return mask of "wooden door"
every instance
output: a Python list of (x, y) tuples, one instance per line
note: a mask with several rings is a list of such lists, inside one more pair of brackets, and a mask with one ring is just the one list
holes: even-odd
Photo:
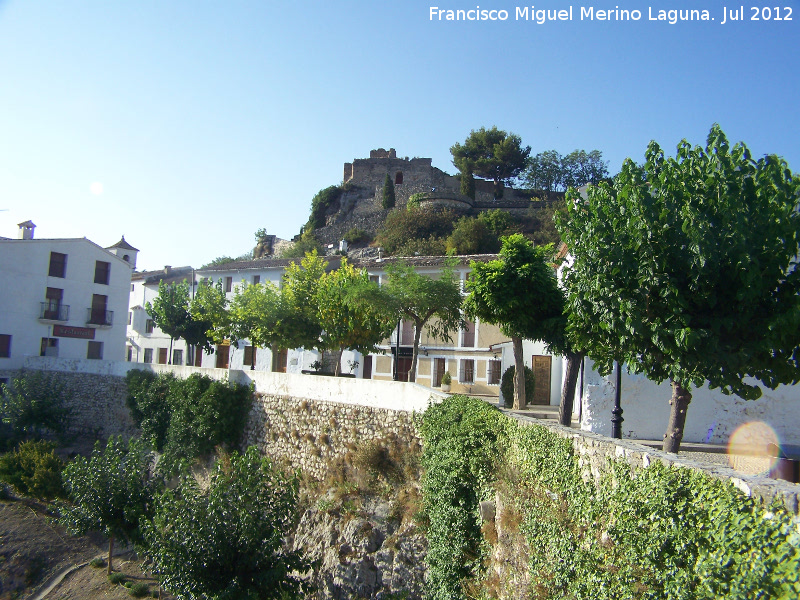
[(397, 361), (397, 381), (409, 382), (409, 372), (411, 368), (412, 362), (412, 357), (400, 357)]
[(365, 379), (372, 379), (372, 362), (373, 358), (371, 354), (363, 357), (364, 365), (363, 363), (362, 378)]
[(433, 373), (434, 380), (433, 381), (433, 387), (440, 387), (441, 383), (446, 367), (446, 362), (444, 358), (436, 358), (432, 360), (434, 364)]
[(158, 351), (158, 364), (166, 364), (167, 360), (168, 348), (159, 348)]
[(221, 344), (217, 345), (216, 352), (216, 368), (221, 368), (225, 369), (229, 368), (229, 360), (230, 344)]
[(288, 355), (288, 349), (274, 349), (273, 352), (273, 372), (287, 373)]
[(550, 405), (550, 396), (551, 366), (552, 357), (545, 355), (533, 355), (531, 364), (535, 379), (535, 383), (534, 396), (532, 400), (528, 399), (528, 404), (543, 405)]

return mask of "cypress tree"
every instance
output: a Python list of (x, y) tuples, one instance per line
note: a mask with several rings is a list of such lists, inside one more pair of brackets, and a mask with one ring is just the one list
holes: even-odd
[(382, 205), (384, 209), (389, 209), (394, 207), (396, 202), (394, 185), (391, 178), (387, 172), (383, 188), (383, 192)]

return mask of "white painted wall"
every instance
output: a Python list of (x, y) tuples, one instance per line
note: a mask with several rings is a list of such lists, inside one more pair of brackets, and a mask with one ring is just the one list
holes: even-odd
[[(774, 391), (762, 387), (763, 395), (759, 400), (747, 401), (735, 395), (728, 396), (706, 386), (692, 390), (692, 400), (688, 409), (683, 442), (726, 444), (734, 431), (743, 424), (755, 421), (767, 423), (777, 434), (783, 444), (800, 445), (800, 386), (780, 386)], [(623, 370), (621, 390), (621, 404), (624, 420), (622, 428), (624, 438), (661, 440), (666, 430), (670, 407), (671, 388), (668, 382), (657, 385), (642, 375), (632, 375)], [(586, 364), (581, 429), (607, 435), (611, 432), (611, 411), (614, 405), (615, 376), (603, 377), (590, 368), (593, 362), (587, 359)]]
[[(42, 337), (52, 337), (54, 324), (95, 329), (95, 341), (103, 342), (103, 358), (109, 360), (125, 360), (125, 336), (131, 272), (131, 266), (117, 256), (85, 238), (62, 239), (0, 240), (0, 334), (12, 334), (11, 358), (0, 358), (0, 370), (21, 368), (26, 357), (39, 355)], [(62, 305), (70, 306), (68, 321), (43, 321), (39, 319), (41, 304), (45, 299), (47, 287), (63, 289)], [(93, 293), (108, 296), (107, 310), (113, 311), (113, 324), (110, 328), (87, 325), (87, 310), (91, 307)], [(59, 337), (58, 352), (61, 357), (86, 358), (88, 346), (87, 339)], [(65, 278), (48, 276), (51, 251), (68, 255)], [(111, 263), (109, 285), (94, 283), (96, 260)]]
[(182, 367), (166, 365), (147, 365), (124, 362), (68, 359), (43, 357), (36, 356), (25, 360), (25, 368), (29, 369), (124, 376), (132, 369), (146, 369), (155, 372), (174, 372), (178, 377), (185, 378), (194, 373), (200, 373), (221, 381), (226, 380), (246, 385), (254, 384), (258, 393), (330, 401), (385, 409), (423, 412), (431, 402), (441, 401), (446, 395), (414, 383), (410, 383), (321, 376), (275, 373), (260, 371)]
[[(551, 356), (550, 405), (557, 406), (560, 404), (560, 399), (564, 373), (562, 356)], [(523, 340), (523, 353), (526, 367), (532, 368), (532, 357), (535, 355), (550, 355), (545, 348), (545, 344), (528, 340)], [(500, 352), (501, 366), (501, 376), (510, 367), (515, 365), (512, 343), (508, 342), (503, 344), (499, 344), (495, 346)], [(497, 403), (502, 406), (503, 402), (502, 391)]]

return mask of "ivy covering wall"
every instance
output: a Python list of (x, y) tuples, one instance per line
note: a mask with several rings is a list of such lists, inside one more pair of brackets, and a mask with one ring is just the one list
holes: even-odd
[[(739, 492), (731, 483), (688, 468), (657, 463), (634, 471), (628, 463), (609, 461), (599, 482), (584, 476), (571, 442), (542, 426), (522, 424), (480, 400), (456, 395), (426, 411), (419, 429), (424, 439), (424, 507), (429, 520), (428, 599), (439, 600), (466, 598), (709, 599), (800, 598), (800, 519), (778, 504), (768, 506)], [(481, 525), (479, 501), (494, 500), (498, 509), (495, 519)], [(500, 559), (513, 556), (526, 572), (521, 574)]]

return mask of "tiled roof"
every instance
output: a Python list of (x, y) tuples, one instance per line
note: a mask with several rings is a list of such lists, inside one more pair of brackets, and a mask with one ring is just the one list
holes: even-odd
[[(392, 256), (379, 259), (374, 258), (351, 261), (354, 266), (362, 268), (380, 268), (384, 266), (396, 263), (401, 261), (411, 266), (420, 267), (434, 267), (443, 266), (450, 257), (446, 256), (428, 256), (396, 257)], [(498, 259), (498, 254), (478, 254), (476, 255), (463, 255), (454, 257), (458, 261), (456, 266), (468, 266), (472, 261), (479, 262), (487, 262)]]
[[(288, 259), (260, 259), (241, 261), (234, 261), (199, 269), (196, 271), (200, 273), (233, 271), (242, 270), (261, 270), (271, 268), (284, 268), (294, 263), (299, 263), (301, 259), (297, 258), (292, 258)], [(322, 258), (329, 263), (328, 270), (338, 268), (341, 258), (340, 256), (323, 256)]]
[(114, 248), (118, 248), (135, 251), (140, 251), (128, 243), (125, 239), (123, 235), (120, 241), (113, 245), (108, 247), (107, 249)]
[(137, 281), (144, 280), (144, 285), (150, 285), (157, 284), (162, 281), (167, 284), (183, 281), (191, 279), (192, 267), (190, 266), (179, 267), (150, 271), (134, 272), (131, 277), (131, 281)]

